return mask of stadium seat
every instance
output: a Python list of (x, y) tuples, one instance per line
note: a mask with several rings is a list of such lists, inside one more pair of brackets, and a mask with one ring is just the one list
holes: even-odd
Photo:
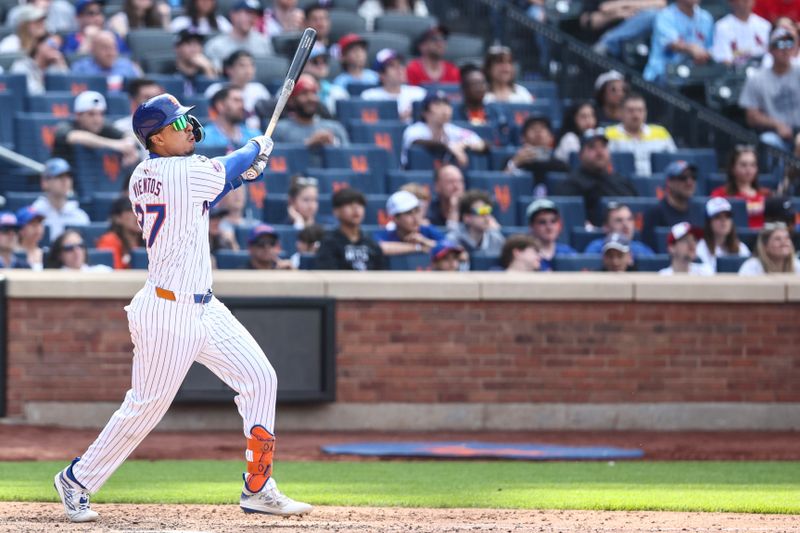
[[(704, 227), (706, 216), (705, 205), (709, 198), (707, 197), (693, 197), (690, 202), (689, 220), (692, 224), (701, 228)], [(746, 201), (742, 199), (732, 198), (727, 198), (730, 203), (733, 210), (733, 220), (735, 226), (744, 228), (748, 227), (748, 218), (746, 205)]]
[(359, 98), (360, 96), (365, 90), (376, 87), (379, 85), (374, 83), (363, 82), (351, 81), (346, 88), (351, 98)]
[(518, 226), (510, 225), (508, 226), (502, 226), (500, 229), (502, 234), (506, 237), (513, 235), (525, 235), (529, 234), (529, 226)]
[(470, 271), (480, 271), (501, 270), (500, 261), (500, 257), (495, 255), (490, 255), (480, 252), (476, 252), (470, 255)]
[(738, 111), (738, 100), (747, 78), (745, 72), (739, 73), (729, 73), (723, 76), (705, 82), (705, 97), (706, 105), (717, 112), (725, 113)]
[(5, 195), (5, 204), (2, 209), (14, 212), (21, 208), (32, 204), (43, 193), (39, 192), (26, 192), (8, 191)]
[(387, 180), (386, 191), (390, 194), (396, 192), (403, 186), (409, 183), (416, 183), (428, 187), (433, 194), (434, 182), (434, 178), (432, 170), (417, 170), (413, 171), (407, 170), (392, 170), (387, 173)]
[[(276, 172), (266, 171), (263, 175), (263, 179), (257, 182), (263, 184), (265, 193), (272, 194), (278, 193), (279, 194), (287, 194), (291, 183), (291, 174), (288, 172)], [(252, 187), (252, 183), (249, 185)]]
[(82, 195), (87, 195), (97, 192), (118, 192), (122, 190), (126, 176), (130, 169), (125, 169), (122, 165), (122, 158), (119, 152), (102, 149), (90, 149), (75, 145), (72, 149), (74, 157), (74, 164), (73, 173), (77, 190)]
[[(176, 75), (164, 74), (148, 74), (147, 78), (157, 83), (168, 93), (175, 95), (183, 95), (184, 91), (184, 82), (182, 78)], [(171, 52), (173, 59), (174, 61), (174, 53)]]
[(518, 149), (516, 146), (492, 146), (489, 153), (490, 157), (490, 170), (501, 171), (505, 170), (507, 163), (516, 153)]
[(65, 119), (46, 114), (32, 113), (17, 113), (14, 117), (15, 140), (14, 144), (18, 152), (37, 161), (43, 162), (50, 158), (55, 136), (56, 126)]
[(308, 168), (307, 174), (318, 179), (320, 193), (332, 193), (344, 187), (351, 187), (360, 191), (365, 194), (385, 194), (385, 179), (382, 177), (379, 178), (369, 174), (356, 173), (349, 169), (339, 168)]
[(385, 205), (389, 195), (382, 195), (368, 194), (365, 195), (367, 203), (365, 211), (364, 224), (367, 225), (376, 224), (384, 227), (391, 219), (386, 212)]
[(346, 34), (351, 33), (361, 34), (366, 31), (366, 21), (354, 11), (342, 9), (329, 9), (330, 21), (330, 38), (332, 43), (338, 42), (340, 38)]
[(94, 222), (105, 222), (109, 220), (111, 206), (114, 201), (122, 195), (128, 196), (123, 190), (118, 192), (97, 192), (92, 195), (90, 205), (84, 207), (85, 202), (81, 201), (81, 207), (85, 209), (90, 215), (91, 220)]
[(484, 55), (486, 47), (482, 38), (467, 34), (457, 33), (451, 33), (447, 39), (447, 46), (445, 52), (444, 58), (449, 61), (457, 61), (461, 58), (468, 57), (476, 57)]
[(366, 100), (359, 98), (353, 98), (349, 99), (336, 100), (336, 111), (337, 119), (344, 124), (348, 124), (352, 121), (360, 121), (361, 123), (372, 124), (382, 121), (395, 121), (399, 120), (397, 103), (389, 100)]
[(671, 264), (671, 259), (669, 255), (664, 253), (659, 253), (655, 255), (646, 257), (637, 257), (635, 261), (635, 267), (637, 271), (644, 272), (657, 272), (662, 269), (667, 267)]
[(298, 268), (301, 270), (315, 270), (316, 262), (316, 254), (310, 253), (302, 253), (299, 257), (300, 259)]
[(642, 231), (643, 227), (644, 214), (653, 207), (657, 205), (659, 201), (656, 197), (621, 197), (602, 197), (600, 201), (601, 205), (606, 205), (611, 202), (615, 202), (627, 205), (630, 209), (634, 217), (636, 230)]
[(731, 256), (717, 257), (717, 273), (738, 273), (740, 266), (749, 258), (747, 257)]
[[(632, 177), (635, 173), (635, 162), (633, 154), (629, 152), (611, 152), (611, 160), (614, 172), (626, 177)], [(575, 169), (579, 167), (579, 156), (577, 152), (570, 153), (569, 162), (571, 168)]]
[(270, 172), (287, 173), (292, 174), (305, 172), (308, 166), (308, 149), (305, 145), (299, 144), (278, 144), (275, 147), (269, 159), (268, 167)]
[(553, 271), (562, 272), (599, 271), (602, 267), (602, 256), (599, 254), (579, 254), (571, 256), (562, 256), (556, 255), (552, 261)]
[(741, 227), (736, 229), (737, 235), (739, 237), (740, 241), (747, 245), (751, 252), (751, 253), (755, 253), (756, 247), (756, 243), (759, 232), (760, 234), (760, 229), (748, 228)]
[(109, 250), (102, 250), (93, 248), (89, 248), (87, 252), (87, 263), (90, 265), (105, 265), (112, 268), (114, 267), (113, 258), (113, 253)]
[(493, 146), (499, 143), (499, 134), (496, 127), (490, 124), (478, 125), (472, 124), (466, 121), (455, 120), (451, 122), (458, 127), (472, 131), (477, 134), (480, 138), (486, 142), (488, 146)]
[(13, 146), (14, 140), (14, 114), (10, 111), (15, 109), (17, 101), (15, 95), (7, 90), (0, 93), (0, 107), (3, 111), (0, 115), (0, 143), (4, 144), (9, 147)]
[(181, 103), (186, 106), (196, 106), (191, 113), (199, 119), (202, 118), (201, 123), (207, 123), (209, 114), (209, 103), (208, 99), (204, 97), (202, 93), (199, 93), (193, 96), (186, 96), (181, 99)]
[(292, 58), (302, 37), (302, 32), (296, 31), (287, 32), (271, 37), (271, 41), (276, 54), (288, 58)]
[(664, 178), (663, 174), (658, 174), (647, 177), (637, 176), (632, 176), (631, 180), (639, 195), (645, 197), (654, 197), (660, 199), (664, 196)]
[[(679, 160), (684, 160), (697, 166), (701, 178), (705, 179), (713, 173), (717, 172), (718, 166), (716, 151), (711, 148), (696, 148), (694, 149), (680, 149), (673, 153), (663, 152), (651, 154), (651, 164), (653, 172), (662, 172), (671, 162)], [(698, 179), (698, 189), (701, 184)]]
[(533, 95), (535, 99), (546, 99), (552, 101), (560, 101), (558, 90), (556, 83), (552, 81), (540, 80), (531, 81), (523, 80), (516, 82), (524, 87)]
[(376, 31), (369, 33), (358, 32), (363, 39), (367, 41), (368, 47), (368, 64), (372, 64), (378, 51), (384, 48), (389, 48), (395, 50), (406, 58), (410, 57), (412, 40), (408, 36), (404, 34), (385, 31)]
[(555, 191), (561, 190), (562, 185), (569, 177), (568, 173), (560, 172), (547, 172), (545, 176), (545, 185), (548, 193)]
[(726, 64), (716, 63), (712, 61), (704, 65), (694, 64), (689, 65), (685, 64), (668, 64), (666, 69), (665, 78), (666, 84), (673, 87), (702, 86), (707, 82), (712, 80), (721, 78), (727, 74), (729, 68)]
[(215, 253), (217, 264), (217, 269), (241, 269), (245, 268), (249, 261), (250, 256), (248, 250), (219, 250)]
[(73, 102), (75, 98), (69, 91), (50, 91), (45, 93), (37, 95), (29, 95), (27, 98), (27, 108), (33, 113), (49, 114), (64, 119), (71, 117)]
[(351, 122), (349, 127), (351, 139), (354, 143), (369, 144), (374, 144), (386, 150), (390, 155), (389, 168), (399, 168), (403, 134), (406, 125), (399, 121), (380, 121), (373, 123)]
[[(423, 170), (437, 168), (444, 164), (453, 162), (452, 155), (447, 152), (430, 150), (424, 148), (420, 146), (412, 145), (408, 151), (408, 158), (406, 168), (410, 170)], [(468, 167), (469, 170), (488, 170), (489, 164), (489, 157), (488, 153), (480, 153), (468, 151), (469, 160)]]
[(496, 102), (487, 104), (487, 109), (496, 109), (498, 114), (503, 116), (518, 129), (520, 129), (529, 116), (543, 116), (548, 118), (551, 122), (553, 131), (557, 131), (561, 126), (561, 109), (557, 102), (543, 99), (540, 99), (531, 104), (517, 104)]
[(599, 238), (604, 238), (605, 234), (602, 230), (589, 230), (582, 226), (575, 226), (571, 228), (571, 245), (577, 252), (583, 252), (591, 242)]
[(6, 173), (0, 181), (0, 194), (5, 194), (9, 191), (26, 192), (36, 192), (41, 190), (40, 174), (30, 169), (19, 167), (10, 167), (2, 172)]
[(111, 93), (106, 96), (107, 106), (107, 115), (112, 116), (122, 116), (131, 115), (133, 111), (131, 108), (131, 102), (127, 94), (128, 93)]
[[(176, 61), (174, 51), (168, 51), (170, 52), (152, 53), (141, 59), (140, 64), (143, 70), (149, 79), (155, 76), (171, 75), (169, 74), (176, 72)], [(184, 93), (182, 86), (176, 93), (172, 93), (170, 90), (166, 91), (177, 96)]]
[(55, 74), (47, 73), (45, 76), (45, 87), (47, 92), (53, 91), (68, 92), (73, 95), (73, 97), (87, 90), (97, 91), (105, 95), (108, 90), (108, 83), (106, 77), (101, 75), (95, 76), (67, 74)]
[(387, 256), (388, 269), (394, 271), (420, 271), (429, 270), (431, 262), (430, 255), (427, 253), (409, 253), (411, 254), (406, 254)]
[[(90, 248), (96, 247), (97, 241), (102, 235), (109, 231), (110, 227), (109, 222), (93, 222), (88, 225), (82, 226), (67, 226), (67, 228), (78, 232), (83, 239), (85, 244)], [(113, 267), (113, 264), (108, 265)]]
[(174, 45), (174, 37), (172, 33), (166, 30), (159, 28), (132, 28), (128, 33), (126, 38), (128, 46), (131, 52), (132, 59), (138, 61), (153, 53), (157, 53), (172, 49)]
[(347, 147), (340, 147), (324, 146), (323, 151), (323, 160), (326, 168), (347, 169), (356, 174), (369, 174), (375, 183), (380, 183), (380, 189), (384, 187), (386, 171), (390, 168), (389, 163), (390, 157), (386, 150), (374, 145), (351, 145)]
[(518, 207), (514, 199), (531, 194), (531, 179), (527, 176), (515, 176), (501, 172), (479, 171), (469, 171), (467, 178), (468, 188), (482, 190), (488, 192), (494, 200), (496, 210), (493, 214), (502, 225), (515, 225), (518, 219), (517, 212)]
[(139, 248), (131, 251), (131, 261), (130, 265), (132, 269), (147, 269), (149, 264), (146, 249)]
[(421, 35), (430, 28), (437, 24), (437, 19), (434, 17), (422, 17), (411, 14), (397, 13), (391, 13), (374, 18), (374, 31), (387, 31), (406, 35), (410, 38), (412, 43), (416, 42)]
[(256, 71), (256, 81), (266, 84), (278, 82), (282, 84), (289, 67), (289, 60), (280, 56), (264, 56), (262, 57), (254, 57), (253, 60)]

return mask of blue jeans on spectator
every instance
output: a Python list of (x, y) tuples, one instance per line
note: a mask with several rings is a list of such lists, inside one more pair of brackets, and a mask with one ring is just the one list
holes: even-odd
[(622, 45), (627, 41), (635, 40), (648, 35), (652, 32), (654, 22), (659, 10), (651, 9), (653, 10), (644, 10), (639, 12), (631, 18), (625, 20), (615, 27), (609, 30), (602, 35), (597, 43), (606, 49), (608, 54), (617, 57), (621, 57), (622, 53)]
[(790, 139), (789, 141), (785, 140), (781, 137), (774, 131), (769, 131), (759, 134), (760, 141), (771, 146), (788, 152), (792, 152), (794, 148), (793, 142)]

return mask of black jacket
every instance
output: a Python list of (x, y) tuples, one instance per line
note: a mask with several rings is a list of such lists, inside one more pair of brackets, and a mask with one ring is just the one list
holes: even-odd
[(588, 220), (595, 226), (603, 226), (605, 210), (600, 201), (601, 197), (612, 196), (638, 196), (636, 189), (631, 181), (627, 178), (618, 174), (592, 174), (581, 167), (573, 172), (557, 191), (557, 195), (570, 196), (583, 196)]

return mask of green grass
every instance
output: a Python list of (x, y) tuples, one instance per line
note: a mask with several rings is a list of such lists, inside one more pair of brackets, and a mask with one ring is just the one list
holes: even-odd
[[(442, 508), (446, 507), (706, 511), (800, 514), (800, 462), (619, 462), (613, 465), (603, 462), (449, 462), (281, 462), (276, 465), (276, 478), (287, 495), (319, 505), (392, 506)], [(242, 461), (130, 461), (125, 463), (93, 500), (97, 502), (137, 503), (186, 503), (231, 504), (238, 502)], [(64, 463), (42, 462), (0, 463), (0, 501), (57, 501), (51, 480)]]

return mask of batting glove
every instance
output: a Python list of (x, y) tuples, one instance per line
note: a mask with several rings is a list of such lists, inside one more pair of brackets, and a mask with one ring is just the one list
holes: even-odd
[[(268, 155), (259, 155), (254, 161), (252, 165), (243, 173), (241, 174), (241, 178), (245, 181), (251, 181), (255, 180), (261, 176), (265, 169), (267, 165), (268, 161)], [(271, 145), (271, 139), (270, 141), (270, 147)]]
[(270, 137), (264, 136), (258, 136), (249, 140), (256, 143), (259, 147), (259, 154), (265, 156), (269, 156), (273, 150), (274, 145), (273, 141)]

